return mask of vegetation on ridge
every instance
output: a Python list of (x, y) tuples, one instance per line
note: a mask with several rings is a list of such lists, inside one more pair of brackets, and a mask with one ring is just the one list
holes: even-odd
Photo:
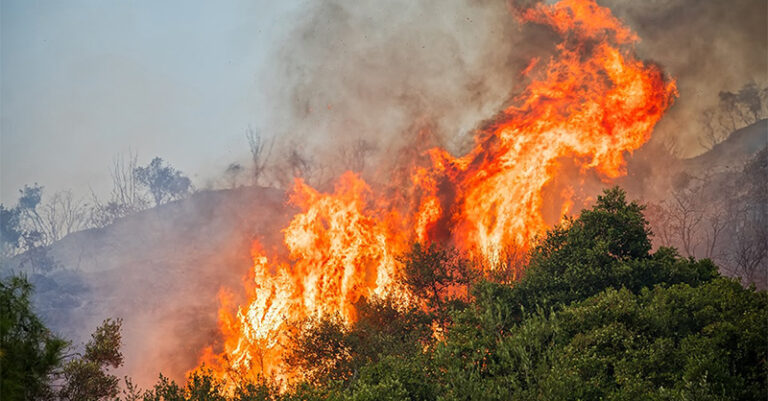
[[(592, 208), (548, 232), (531, 252), (525, 275), (512, 285), (485, 280), (466, 274), (468, 263), (441, 247), (416, 245), (403, 259), (409, 273), (405, 283), (422, 299), (424, 308), (404, 308), (388, 300), (360, 300), (358, 321), (347, 327), (333, 317), (308, 323), (296, 336), (296, 346), (286, 362), (304, 374), (304, 382), (291, 384), (285, 392), (267, 377), (230, 388), (204, 371), (194, 372), (183, 386), (161, 376), (155, 387), (142, 391), (129, 384), (120, 397), (127, 400), (530, 400), (636, 400), (763, 400), (768, 383), (768, 294), (721, 276), (712, 261), (680, 257), (673, 248), (651, 249), (650, 233), (641, 205), (626, 200), (622, 189), (607, 189)], [(29, 310), (29, 286), (20, 277), (3, 280), (0, 352), (3, 399), (65, 399), (98, 400), (116, 398), (117, 382), (105, 369), (121, 364), (119, 322), (108, 321), (97, 331), (83, 356), (66, 361), (63, 341), (48, 333)], [(442, 294), (440, 288), (472, 289)], [(98, 379), (104, 386), (88, 387)]]

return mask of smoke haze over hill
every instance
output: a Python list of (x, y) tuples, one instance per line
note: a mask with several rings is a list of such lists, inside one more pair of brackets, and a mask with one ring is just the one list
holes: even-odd
[[(38, 287), (37, 303), (49, 324), (81, 343), (102, 319), (112, 316), (125, 318), (125, 371), (142, 385), (152, 384), (161, 370), (177, 379), (196, 364), (200, 348), (217, 340), (216, 315), (220, 287), (237, 288), (249, 266), (253, 239), (275, 249), (292, 210), (285, 204), (285, 190), (297, 168), (308, 182), (326, 190), (342, 170), (355, 169), (374, 184), (388, 181), (401, 153), (438, 145), (459, 156), (472, 147), (472, 132), (487, 125), (529, 81), (522, 73), (534, 58), (544, 62), (556, 52), (557, 35), (542, 26), (524, 26), (512, 16), (510, 3), (460, 0), (413, 2), (337, 1), (296, 3), (279, 9), (241, 4), (214, 14), (214, 21), (190, 32), (189, 26), (167, 19), (176, 9), (153, 10), (142, 4), (123, 5), (125, 15), (82, 3), (63, 15), (39, 14), (21, 3), (3, 2), (1, 191), (4, 204), (15, 203), (20, 186), (39, 181), (49, 194), (68, 187), (85, 196), (91, 187), (100, 194), (109, 190), (109, 159), (133, 147), (146, 157), (157, 153), (191, 176), (201, 193), (120, 219), (114, 224), (69, 235), (48, 249), (58, 265), (52, 272), (39, 272), (23, 264), (24, 254), (5, 265), (3, 269), (29, 271)], [(700, 119), (704, 111), (717, 105), (720, 91), (736, 91), (752, 81), (762, 88), (768, 85), (767, 2), (752, 0), (727, 2), (602, 0), (642, 38), (636, 49), (641, 59), (651, 59), (677, 80), (680, 96), (656, 129), (650, 143), (630, 160), (628, 177), (619, 182), (635, 197), (658, 201), (669, 192), (675, 178), (670, 171), (696, 175), (711, 166), (694, 160), (722, 159), (722, 149), (749, 148), (733, 158), (739, 166), (760, 149), (765, 119), (745, 130), (757, 145), (734, 141), (692, 160), (677, 159), (702, 153)], [(243, 134), (250, 125), (268, 144), (269, 165), (258, 183), (272, 188), (251, 186), (248, 144)], [(583, 194), (595, 195), (608, 181), (594, 174), (578, 184)], [(560, 220), (561, 206), (553, 202), (544, 213), (548, 224)], [(189, 12), (187, 21), (203, 21), (209, 15), (204, 7)], [(667, 138), (675, 142), (679, 155), (661, 155)], [(566, 181), (579, 170), (568, 166), (560, 179)], [(240, 166), (239, 176), (225, 176), (226, 167)], [(233, 14), (238, 14), (237, 24), (221, 29)], [(52, 73), (62, 55), (62, 74)], [(150, 33), (171, 32), (157, 41)], [(112, 36), (100, 41), (98, 35), (108, 31)], [(78, 27), (80, 17), (90, 22)]]

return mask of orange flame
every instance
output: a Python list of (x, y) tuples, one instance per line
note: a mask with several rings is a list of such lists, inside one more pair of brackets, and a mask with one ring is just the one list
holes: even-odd
[(362, 297), (405, 294), (396, 279), (398, 272), (394, 249), (401, 249), (395, 242), (403, 242), (388, 231), (386, 221), (378, 212), (366, 207), (366, 196), (371, 191), (362, 180), (349, 171), (341, 177), (333, 194), (321, 194), (297, 178), (290, 201), (301, 210), (284, 230), (284, 242), (293, 263), (271, 263), (256, 243), (253, 252), (253, 266), (248, 289), (249, 305), (240, 308), (234, 317), (228, 312), (229, 308), (222, 308), (220, 323), (225, 340), (225, 354), (215, 355), (209, 350), (203, 359), (210, 365), (219, 369), (224, 367), (242, 377), (268, 375), (286, 379), (288, 374), (280, 365), (280, 356), (284, 345), (288, 340), (289, 323), (295, 323), (307, 318), (327, 316), (337, 314), (345, 321), (354, 321), (355, 315), (354, 304)]
[[(532, 80), (525, 90), (486, 128), (476, 132), (474, 149), (458, 159), (440, 148), (428, 150), (430, 165), (413, 167), (410, 173), (413, 196), (410, 208), (397, 207), (395, 202), (379, 198), (374, 205), (370, 200), (372, 192), (365, 182), (350, 172), (342, 175), (333, 194), (320, 193), (297, 179), (290, 201), (300, 209), (283, 233), (290, 260), (270, 259), (256, 246), (253, 253), (253, 268), (247, 290), (248, 304), (241, 306), (234, 317), (228, 312), (227, 295), (223, 295), (220, 322), (225, 348), (219, 355), (207, 350), (203, 360), (223, 377), (265, 375), (291, 380), (289, 372), (281, 363), (282, 353), (291, 342), (287, 334), (291, 324), (305, 318), (338, 315), (346, 322), (355, 321), (355, 304), (361, 297), (394, 296), (406, 301), (410, 298), (400, 284), (401, 267), (395, 257), (407, 250), (409, 242), (445, 241), (491, 266), (500, 260), (506, 247), (526, 249), (534, 237), (547, 229), (542, 213), (543, 188), (561, 173), (561, 160), (573, 160), (582, 174), (592, 170), (607, 180), (624, 174), (624, 153), (640, 148), (650, 137), (651, 131), (677, 94), (674, 82), (666, 79), (659, 67), (635, 59), (632, 46), (638, 39), (634, 33), (593, 0), (565, 0), (553, 5), (540, 4), (517, 13), (520, 20), (548, 25), (563, 37), (555, 55), (546, 64), (534, 59), (523, 73)], [(560, 190), (563, 214), (573, 208), (572, 189)]]

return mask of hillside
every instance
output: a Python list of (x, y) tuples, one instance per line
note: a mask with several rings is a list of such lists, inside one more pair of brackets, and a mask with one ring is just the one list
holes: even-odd
[[(239, 188), (237, 189), (199, 192), (184, 200), (173, 202), (130, 216), (104, 228), (86, 230), (69, 235), (49, 248), (48, 253), (58, 265), (54, 270), (42, 274), (22, 264), (23, 255), (11, 261), (4, 269), (26, 272), (36, 287), (35, 306), (50, 327), (65, 337), (82, 344), (102, 320), (109, 317), (123, 317), (126, 363), (119, 374), (128, 374), (141, 386), (153, 384), (159, 371), (180, 380), (184, 372), (193, 367), (201, 349), (216, 340), (218, 332), (216, 321), (219, 290), (223, 287), (236, 290), (242, 288), (241, 281), (250, 266), (250, 250), (253, 239), (258, 239), (270, 250), (280, 239), (274, 237), (286, 223), (289, 216), (284, 192), (270, 188)], [(726, 140), (700, 156), (680, 161), (680, 168), (690, 174), (716, 168), (738, 167), (768, 142), (768, 120), (761, 121), (735, 132)], [(620, 184), (626, 188), (653, 186), (659, 176), (645, 163), (629, 164), (628, 175)]]
[(159, 371), (176, 379), (195, 365), (198, 352), (213, 340), (216, 333), (217, 294), (222, 286), (236, 290), (242, 288), (241, 281), (248, 269), (252, 238), (271, 243), (265, 234), (278, 232), (286, 215), (283, 191), (267, 188), (238, 188), (240, 189), (199, 192), (184, 200), (173, 202), (124, 218), (107, 227), (82, 231), (67, 236), (50, 247), (48, 253), (59, 266), (44, 275), (21, 263), (23, 255), (9, 262), (4, 270), (26, 272), (36, 287), (35, 306), (50, 328), (77, 343), (85, 342), (93, 329), (106, 317), (124, 318), (124, 351), (127, 358), (121, 374), (130, 374), (140, 386), (154, 382)]
[[(615, 187), (602, 192), (591, 209), (586, 209), (566, 226), (548, 233), (532, 251), (524, 276), (510, 283), (467, 279), (467, 269), (479, 268), (471, 261), (458, 259), (438, 246), (414, 246), (402, 259), (408, 278), (405, 283), (416, 304), (404, 303), (397, 297), (360, 300), (356, 320), (344, 325), (334, 316), (322, 316), (306, 324), (289, 324), (284, 330), (292, 333), (272, 348), (285, 350), (285, 366), (299, 373), (286, 384), (279, 376), (251, 374), (234, 363), (193, 371), (187, 380), (172, 382), (162, 378), (144, 391), (127, 391), (122, 400), (170, 401), (421, 400), (636, 400), (763, 400), (765, 395), (768, 325), (768, 294), (719, 275), (713, 262), (680, 256), (667, 248), (652, 250), (641, 204), (627, 201), (625, 191)], [(253, 337), (241, 337), (237, 348), (254, 352), (249, 359), (228, 359), (262, 364), (245, 369), (264, 369), (264, 342), (248, 343)], [(100, 341), (96, 349), (105, 354), (115, 351), (114, 342)], [(64, 389), (74, 388), (92, 376), (65, 380)], [(24, 347), (8, 347), (13, 357)], [(188, 327), (185, 335), (199, 328)]]
[(685, 159), (683, 162), (685, 168), (690, 171), (699, 171), (705, 169), (717, 169), (740, 168), (746, 160), (763, 148), (768, 145), (768, 119), (763, 119), (753, 124), (735, 131), (725, 140), (706, 152), (693, 158)]

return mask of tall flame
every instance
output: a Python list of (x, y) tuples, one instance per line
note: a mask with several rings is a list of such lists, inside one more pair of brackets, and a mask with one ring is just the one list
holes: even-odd
[[(547, 25), (562, 36), (555, 55), (545, 64), (534, 60), (524, 72), (531, 80), (529, 85), (489, 126), (476, 132), (474, 149), (458, 158), (439, 148), (428, 150), (429, 164), (412, 166), (409, 173), (412, 197), (407, 207), (381, 196), (375, 198), (367, 183), (352, 173), (345, 173), (338, 182), (334, 193), (321, 193), (297, 179), (290, 201), (301, 210), (283, 231), (288, 258), (269, 258), (255, 245), (253, 253), (253, 267), (247, 288), (248, 303), (230, 315), (227, 295), (223, 294), (220, 320), (225, 350), (217, 355), (209, 349), (202, 360), (224, 377), (266, 375), (291, 379), (280, 358), (290, 342), (290, 325), (305, 318), (338, 315), (346, 322), (355, 321), (355, 304), (361, 297), (392, 296), (408, 301), (409, 295), (400, 284), (401, 267), (396, 258), (412, 242), (444, 241), (491, 266), (502, 258), (506, 248), (526, 249), (535, 235), (547, 229), (542, 212), (544, 187), (562, 172), (563, 159), (576, 164), (581, 175), (591, 170), (607, 180), (624, 174), (624, 153), (640, 148), (650, 137), (651, 131), (677, 94), (675, 84), (656, 66), (635, 59), (632, 46), (639, 38), (608, 11), (591, 0), (565, 0), (553, 5), (540, 4), (516, 13), (521, 20)], [(561, 191), (563, 214), (573, 205), (572, 190)]]

